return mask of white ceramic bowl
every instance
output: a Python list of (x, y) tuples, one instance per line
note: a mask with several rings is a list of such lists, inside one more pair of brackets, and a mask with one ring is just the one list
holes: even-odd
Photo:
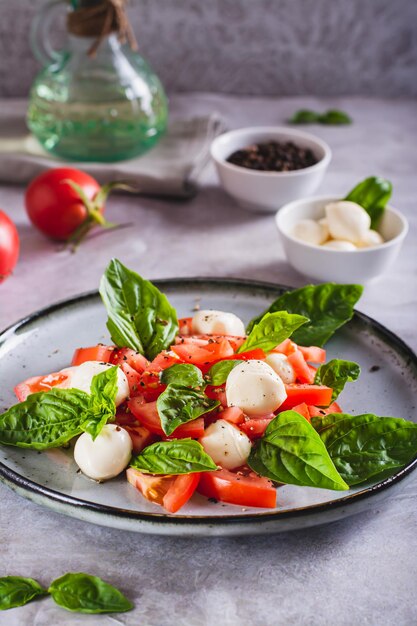
[[(216, 167), (220, 181), (225, 191), (237, 201), (243, 207), (254, 211), (265, 212), (274, 212), (286, 203), (313, 193), (320, 184), (331, 159), (331, 150), (325, 142), (311, 134), (285, 127), (252, 127), (231, 131), (220, 135), (211, 144), (211, 155)], [(272, 140), (279, 142), (291, 141), (304, 148), (310, 148), (318, 160), (315, 165), (298, 170), (287, 172), (269, 172), (253, 170), (229, 163), (225, 160), (234, 152), (255, 143), (260, 143)]]
[(385, 242), (377, 246), (349, 251), (341, 251), (324, 248), (307, 243), (296, 238), (292, 234), (294, 226), (299, 220), (308, 218), (316, 220), (325, 216), (324, 206), (328, 203), (342, 199), (331, 196), (325, 196), (305, 199), (289, 203), (276, 213), (276, 223), (288, 261), (299, 272), (318, 281), (331, 281), (343, 283), (355, 282), (360, 283), (369, 281), (382, 274), (393, 263), (399, 252), (408, 230), (408, 223), (406, 219), (401, 213), (389, 206), (385, 210), (382, 220), (377, 229), (382, 236)]

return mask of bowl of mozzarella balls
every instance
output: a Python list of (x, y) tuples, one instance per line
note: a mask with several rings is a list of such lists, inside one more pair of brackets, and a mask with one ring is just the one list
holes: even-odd
[(401, 213), (387, 204), (393, 188), (387, 180), (377, 177), (370, 177), (361, 182), (343, 198), (328, 196), (307, 198), (286, 204), (276, 215), (276, 223), (288, 262), (300, 273), (317, 281), (354, 282), (367, 282), (383, 274), (394, 261), (398, 254), (408, 230), (407, 220)]

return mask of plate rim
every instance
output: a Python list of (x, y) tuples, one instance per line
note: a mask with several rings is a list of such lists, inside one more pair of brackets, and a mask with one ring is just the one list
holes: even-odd
[[(142, 512), (124, 508), (120, 508), (76, 498), (31, 480), (13, 470), (0, 461), (0, 481), (12, 489), (16, 488), (28, 493), (28, 498), (32, 500), (36, 495), (49, 501), (63, 504), (65, 508), (91, 511), (104, 517), (108, 516), (148, 523), (155, 523), (167, 525), (224, 525), (261, 524), (323, 513), (340, 508), (348, 504), (361, 502), (385, 491), (405, 478), (417, 467), (417, 456), (403, 468), (391, 476), (358, 492), (330, 501), (284, 511), (262, 511), (244, 514), (207, 515), (193, 516), (177, 514)], [(202, 285), (252, 288), (268, 291), (286, 291), (298, 288), (279, 283), (239, 278), (207, 277), (177, 277), (151, 280), (161, 291), (165, 287), (192, 284), (197, 286)], [(0, 347), (9, 334), (40, 318), (45, 317), (68, 306), (99, 297), (99, 290), (92, 290), (60, 300), (23, 317), (0, 332)], [(354, 309), (353, 319), (357, 318), (381, 334), (396, 350), (409, 359), (409, 365), (414, 365), (417, 371), (417, 356), (410, 346), (397, 335), (372, 317)]]

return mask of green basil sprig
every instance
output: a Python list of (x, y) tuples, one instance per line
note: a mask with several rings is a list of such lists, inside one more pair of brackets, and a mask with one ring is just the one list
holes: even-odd
[(132, 460), (131, 466), (143, 473), (171, 475), (178, 475), (199, 472), (213, 471), (217, 470), (217, 466), (205, 451), (201, 444), (194, 440), (190, 439), (177, 439), (179, 440), (163, 441), (157, 442), (143, 449), (143, 451)]
[(265, 313), (256, 325), (252, 327), (248, 337), (238, 350), (238, 353), (259, 348), (266, 352), (270, 351), (283, 341), (289, 337), (301, 326), (309, 321), (307, 317), (282, 310), (283, 311), (271, 312)]
[(135, 272), (127, 268), (117, 259), (112, 259), (105, 271), (100, 283), (100, 293), (108, 314), (107, 327), (114, 343), (120, 347), (129, 347), (143, 354), (151, 360), (164, 349), (168, 348), (173, 342), (178, 330), (178, 323), (175, 309), (171, 306), (167, 298), (151, 282), (144, 279)]
[(372, 176), (367, 178), (354, 187), (347, 195), (345, 200), (355, 202), (365, 209), (371, 218), (371, 228), (374, 229), (378, 226), (384, 212), (386, 206), (392, 194), (392, 183), (384, 178)]
[(327, 386), (332, 388), (333, 391), (331, 401), (334, 402), (338, 397), (344, 388), (347, 382), (353, 382), (357, 380), (360, 374), (360, 366), (354, 362), (338, 359), (334, 359), (326, 363), (321, 365), (318, 369), (315, 375), (314, 384)]
[(281, 413), (269, 423), (262, 438), (258, 442), (252, 450), (248, 460), (249, 466), (260, 475), (281, 483), (330, 489), (335, 490), (345, 490), (349, 487), (339, 474), (332, 461), (321, 438), (308, 421), (298, 413), (290, 410)]
[[(310, 320), (294, 332), (291, 337), (296, 343), (306, 346), (314, 345), (323, 346), (335, 332), (339, 328), (352, 318), (354, 306), (361, 296), (364, 288), (360, 285), (325, 283), (318, 285), (309, 285), (293, 291), (286, 292), (275, 300), (265, 313), (272, 313), (278, 311), (284, 311), (305, 316)], [(257, 317), (250, 322), (247, 331), (250, 332), (256, 324), (258, 324), (265, 314)]]
[(36, 598), (47, 594), (47, 592), (38, 582), (31, 578), (26, 578), (18, 576), (8, 576), (0, 578), (0, 610), (5, 610), (25, 605)]
[(351, 117), (345, 112), (340, 110), (334, 109), (329, 110), (324, 113), (320, 113), (307, 109), (300, 109), (294, 113), (292, 117), (288, 121), (293, 124), (312, 124), (316, 123), (326, 125), (347, 125), (352, 123)]
[(386, 477), (413, 460), (417, 453), (417, 424), (400, 418), (386, 417), (380, 417), (373, 414), (353, 415), (336, 413), (318, 418), (312, 418), (312, 424), (317, 431), (338, 471), (344, 480), (351, 486), (362, 483), (371, 479)]
[(0, 416), (0, 443), (20, 447), (40, 450), (62, 446), (85, 430), (95, 438), (99, 433), (104, 424), (113, 419), (116, 411), (115, 402), (115, 397), (117, 389), (117, 366), (107, 369), (94, 377), (92, 382), (90, 395), (78, 389), (53, 389), (47, 392), (40, 392), (29, 395), (26, 400), (13, 406)]
[(229, 360), (220, 361), (214, 364), (209, 370), (206, 376), (206, 380), (210, 385), (217, 386), (224, 384), (230, 372), (239, 364), (243, 362), (241, 359), (227, 359)]
[(162, 429), (166, 435), (172, 434), (178, 426), (193, 420), (210, 411), (219, 406), (220, 402), (216, 400), (209, 399), (203, 392), (190, 389), (188, 387), (170, 384), (161, 395), (157, 398), (157, 409), (161, 422)]
[(194, 365), (186, 363), (182, 364), (175, 364), (168, 368), (162, 371), (160, 377), (161, 383), (167, 385), (172, 384), (190, 387), (192, 388), (204, 386), (204, 380), (200, 369)]

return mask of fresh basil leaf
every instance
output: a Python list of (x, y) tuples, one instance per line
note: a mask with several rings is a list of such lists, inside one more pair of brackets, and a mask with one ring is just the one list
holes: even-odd
[(243, 362), (242, 360), (238, 359), (227, 359), (229, 360), (220, 361), (214, 364), (209, 370), (207, 374), (207, 381), (209, 385), (218, 386), (224, 384), (230, 372), (239, 364)]
[(186, 364), (175, 364), (161, 372), (160, 380), (162, 384), (172, 384), (190, 387), (202, 387), (204, 384), (204, 380), (200, 369), (194, 365), (185, 363)]
[(188, 474), (198, 472), (214, 471), (217, 470), (217, 466), (198, 441), (190, 439), (176, 439), (178, 440), (163, 441), (157, 442), (148, 446), (137, 456), (131, 461), (131, 466), (143, 473), (171, 475)]
[(48, 590), (55, 602), (61, 607), (70, 611), (91, 614), (122, 612), (130, 611), (134, 605), (117, 589), (104, 581), (98, 577), (83, 573), (68, 573), (53, 581)]
[(193, 420), (210, 411), (220, 405), (219, 401), (210, 399), (202, 392), (190, 389), (187, 387), (170, 384), (162, 394), (157, 398), (157, 409), (161, 422), (162, 428), (166, 435), (172, 434), (178, 426)]
[(289, 313), (286, 311), (278, 311), (271, 313), (267, 312), (252, 329), (248, 337), (238, 350), (238, 353), (259, 348), (266, 352), (270, 351), (283, 341), (289, 337), (301, 326), (309, 321), (307, 317), (301, 315)]
[(344, 200), (355, 202), (365, 209), (371, 218), (371, 228), (374, 229), (378, 226), (384, 212), (386, 205), (390, 198), (392, 193), (392, 186), (391, 182), (380, 177), (368, 177), (352, 189)]
[(351, 117), (345, 112), (340, 110), (333, 109), (319, 115), (319, 123), (326, 125), (348, 125), (352, 123)]
[(307, 109), (301, 109), (297, 111), (289, 118), (288, 122), (294, 124), (309, 124), (320, 123), (321, 114), (311, 110)]
[(341, 476), (350, 486), (391, 474), (413, 460), (417, 453), (417, 424), (400, 418), (388, 417), (380, 417), (373, 414), (353, 415), (336, 413), (318, 418), (312, 418), (312, 425), (317, 431)]
[(25, 448), (44, 449), (58, 447), (66, 443), (82, 432), (81, 425), (89, 408), (90, 402), (90, 395), (78, 389), (53, 389), (47, 392), (40, 392), (29, 395), (26, 400), (13, 406), (0, 416), (0, 443)]
[(118, 259), (112, 259), (105, 271), (100, 283), (100, 293), (108, 314), (107, 326), (113, 341), (119, 347), (129, 347), (143, 354), (151, 360), (164, 349), (168, 348), (172, 343), (178, 331), (178, 324), (175, 310), (169, 303), (168, 299), (151, 282), (144, 279), (135, 272), (126, 268)]
[(113, 366), (96, 375), (92, 378), (90, 401), (86, 418), (81, 425), (82, 430), (90, 434), (94, 440), (101, 431), (104, 425), (115, 418), (116, 410), (116, 403), (115, 401), (118, 389), (118, 366)]
[(248, 460), (248, 464), (254, 471), (275, 481), (290, 484), (338, 490), (347, 490), (348, 486), (338, 473), (320, 437), (308, 421), (298, 413), (290, 410), (281, 413), (269, 423), (263, 436), (253, 448)]
[[(330, 283), (325, 283), (318, 285), (309, 285), (293, 291), (286, 292), (272, 303), (267, 312), (271, 313), (284, 310), (290, 313), (295, 313), (306, 316), (310, 321), (294, 332), (291, 338), (298, 344), (306, 346), (314, 345), (323, 346), (335, 332), (339, 328), (353, 317), (353, 308), (363, 292), (363, 287), (359, 285), (349, 285)], [(248, 332), (262, 319), (263, 314), (250, 322)]]
[(360, 374), (360, 366), (354, 362), (338, 359), (334, 359), (326, 363), (321, 365), (318, 369), (315, 375), (314, 384), (319, 385), (324, 385), (332, 388), (333, 390), (331, 402), (335, 401), (344, 388), (347, 382), (353, 382), (357, 380)]
[(27, 578), (16, 576), (0, 577), (0, 610), (5, 610), (25, 605), (35, 598), (47, 594), (47, 591), (40, 586), (38, 582), (31, 578)]

